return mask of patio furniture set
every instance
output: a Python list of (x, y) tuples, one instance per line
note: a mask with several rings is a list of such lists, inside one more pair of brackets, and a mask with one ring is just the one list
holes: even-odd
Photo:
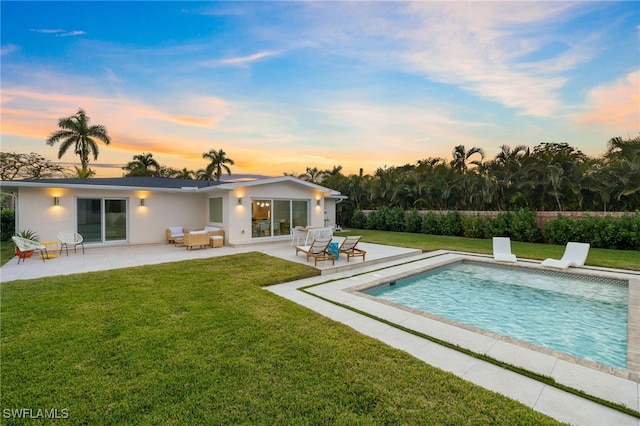
[(193, 247), (200, 247), (205, 248), (210, 247), (215, 248), (224, 246), (224, 230), (217, 227), (206, 226), (201, 230), (190, 231), (183, 227), (177, 226), (179, 227), (170, 227), (166, 229), (166, 238), (168, 243), (175, 244), (178, 248), (183, 246), (188, 250), (193, 249)]
[(11, 236), (17, 250), (16, 252), (18, 259), (18, 264), (22, 261), (31, 256), (34, 252), (38, 252), (42, 260), (50, 259), (59, 255), (65, 248), (68, 257), (68, 252), (69, 246), (73, 247), (75, 252), (77, 252), (77, 246), (80, 245), (84, 255), (84, 249), (83, 236), (77, 232), (69, 231), (62, 231), (57, 234), (57, 240), (51, 241), (44, 241), (40, 242), (17, 236)]

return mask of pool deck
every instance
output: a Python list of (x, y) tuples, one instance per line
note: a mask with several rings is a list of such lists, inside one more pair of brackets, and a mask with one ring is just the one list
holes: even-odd
[[(367, 260), (355, 259), (348, 262), (342, 257), (333, 266), (330, 261), (318, 264), (321, 275), (294, 282), (271, 286), (265, 289), (311, 309), (403, 351), (427, 363), (481, 386), (521, 402), (558, 420), (576, 425), (640, 425), (640, 419), (620, 412), (439, 344), (391, 325), (398, 324), (405, 328), (461, 346), (480, 354), (554, 378), (557, 382), (640, 412), (640, 384), (635, 374), (612, 373), (578, 363), (554, 353), (545, 353), (489, 335), (479, 333), (373, 300), (354, 290), (419, 270), (469, 254), (438, 251), (424, 254), (417, 250), (382, 245), (361, 243), (361, 247), (367, 251)], [(206, 258), (257, 251), (298, 263), (306, 263), (304, 256), (297, 256), (288, 242), (242, 246), (189, 250), (165, 244), (136, 246), (88, 247), (85, 254), (72, 252), (43, 262), (35, 256), (18, 265), (15, 258), (0, 268), (0, 282), (129, 267), (200, 258)], [(592, 268), (572, 268), (570, 272), (611, 275), (630, 278), (629, 310), (636, 309), (635, 320), (629, 326), (629, 347), (640, 349), (640, 273)], [(640, 353), (629, 351), (630, 362), (640, 363)], [(540, 267), (539, 262), (518, 260), (518, 265)], [(474, 259), (492, 260), (489, 256), (472, 255)], [(351, 308), (341, 307), (335, 303), (341, 303)], [(369, 313), (364, 315), (353, 310)]]
[[(357, 290), (412, 274), (419, 270), (465, 258), (476, 260), (492, 261), (491, 257), (439, 251), (416, 256), (412, 259), (379, 264), (356, 271), (348, 271), (270, 287), (271, 291), (345, 324), (364, 334), (382, 341), (431, 365), (452, 373), (466, 380), (519, 401), (555, 419), (575, 425), (629, 425), (640, 426), (640, 419), (620, 412), (586, 399), (434, 342), (418, 335), (429, 336), (491, 358), (553, 379), (558, 383), (600, 398), (640, 411), (640, 386), (636, 372), (612, 369), (549, 350), (538, 348), (489, 333), (482, 333), (432, 318), (420, 312), (383, 303), (361, 293)], [(627, 356), (634, 358), (640, 344), (637, 333), (633, 332), (640, 319), (640, 274), (597, 268), (572, 268), (571, 272), (583, 273), (630, 280), (630, 311), (634, 311), (634, 324), (629, 326), (630, 349)], [(541, 268), (538, 261), (519, 261), (517, 265)], [(409, 333), (407, 329), (419, 334)]]

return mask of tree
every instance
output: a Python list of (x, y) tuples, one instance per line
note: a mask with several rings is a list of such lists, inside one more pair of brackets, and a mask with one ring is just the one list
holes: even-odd
[(68, 117), (59, 119), (58, 126), (61, 129), (51, 134), (46, 143), (51, 146), (58, 142), (61, 142), (58, 154), (59, 159), (73, 146), (75, 153), (80, 157), (81, 167), (79, 174), (88, 175), (89, 156), (92, 155), (94, 160), (98, 159), (99, 149), (96, 140), (100, 140), (109, 146), (111, 140), (104, 125), (89, 125), (89, 118), (81, 107), (75, 115)]
[(157, 176), (157, 172), (161, 167), (159, 163), (154, 159), (152, 153), (143, 153), (142, 155), (133, 155), (133, 161), (130, 162), (125, 166), (121, 168), (127, 172), (122, 177), (145, 176)]
[(26, 154), (13, 152), (0, 152), (0, 180), (7, 181), (21, 179), (40, 179), (58, 177), (65, 177), (70, 173), (63, 167), (46, 159), (39, 154), (35, 153)]
[(231, 171), (227, 164), (234, 165), (234, 161), (231, 159), (226, 157), (226, 153), (221, 149), (217, 151), (215, 149), (211, 149), (208, 153), (203, 153), (203, 159), (209, 159), (210, 162), (205, 169), (200, 169), (197, 174), (199, 180), (212, 180), (219, 181), (224, 170), (229, 175), (231, 175)]
[(175, 178), (184, 179), (193, 179), (194, 175), (194, 171), (190, 170), (189, 171), (186, 167), (176, 172)]
[(454, 148), (452, 155), (453, 158), (450, 164), (452, 168), (461, 173), (465, 173), (468, 170), (467, 161), (472, 155), (479, 154), (481, 158), (480, 162), (476, 160), (472, 161), (471, 164), (479, 165), (484, 158), (485, 154), (481, 148), (474, 147), (467, 151), (463, 145), (459, 145)]
[(298, 178), (315, 184), (319, 184), (324, 180), (325, 176), (325, 171), (320, 170), (316, 167), (311, 168), (307, 166), (306, 173), (299, 175)]

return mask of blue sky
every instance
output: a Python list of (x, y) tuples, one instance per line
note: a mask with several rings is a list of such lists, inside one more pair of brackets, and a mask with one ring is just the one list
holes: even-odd
[[(162, 165), (196, 170), (206, 165), (201, 153), (222, 148), (235, 162), (232, 172), (274, 175), (304, 172), (307, 167), (325, 169), (340, 165), (345, 173), (374, 173), (378, 167), (399, 166), (431, 157), (449, 158), (455, 145), (483, 148), (490, 159), (506, 144), (534, 146), (543, 142), (566, 142), (590, 155), (602, 155), (611, 136), (636, 137), (640, 129), (640, 10), (639, 2), (296, 2), (124, 2), (1, 2), (2, 151), (36, 152), (56, 162), (58, 148), (45, 145), (46, 138), (57, 129), (57, 120), (84, 108), (94, 124), (105, 124), (112, 139), (111, 146), (102, 146), (98, 160), (91, 165), (98, 177), (119, 176), (132, 155), (151, 152)], [(79, 160), (70, 152), (59, 161), (77, 164)]]

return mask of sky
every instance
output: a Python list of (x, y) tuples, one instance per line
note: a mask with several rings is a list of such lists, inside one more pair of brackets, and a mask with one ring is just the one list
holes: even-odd
[(491, 160), (503, 145), (533, 147), (544, 142), (565, 142), (591, 156), (603, 155), (611, 137), (635, 138), (640, 132), (640, 7), (638, 2), (448, 1), (391, 2), (333, 1), (115, 2), (1, 1), (1, 151), (40, 154), (49, 160), (80, 166), (72, 149), (58, 161), (58, 147), (45, 144), (60, 118), (69, 117), (83, 107), (93, 124), (105, 125), (111, 138), (111, 145), (100, 144), (99, 160), (89, 163), (98, 178), (122, 176), (121, 168), (136, 155), (150, 152), (161, 165), (198, 170), (207, 166), (202, 153), (222, 149), (233, 161), (232, 174), (284, 175), (304, 173), (308, 167), (328, 170), (340, 165), (345, 175), (408, 164), (436, 156), (449, 160), (456, 145), (482, 148)]

